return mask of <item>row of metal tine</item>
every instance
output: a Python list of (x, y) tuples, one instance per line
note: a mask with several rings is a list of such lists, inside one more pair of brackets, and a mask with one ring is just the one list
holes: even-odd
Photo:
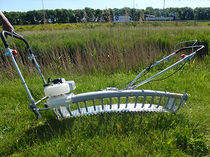
[[(177, 110), (182, 106), (183, 102), (183, 100), (179, 98), (163, 96), (149, 96), (151, 97), (151, 100), (149, 104), (149, 108), (153, 107), (151, 106), (154, 105), (156, 105), (156, 108), (158, 108), (161, 106), (165, 108), (166, 110), (175, 112)], [(72, 106), (70, 105), (76, 104), (77, 108), (77, 111), (80, 113), (78, 114), (82, 114), (80, 105), (78, 104), (83, 102), (84, 104), (85, 109), (87, 113), (89, 112), (88, 107), (91, 107), (87, 105), (87, 101), (92, 101), (92, 105), (94, 109), (95, 112), (97, 106), (95, 102), (95, 98), (91, 98), (88, 100), (81, 101), (75, 102), (67, 106), (62, 106), (65, 107), (66, 107), (66, 109), (69, 113), (71, 117), (75, 116), (73, 115), (70, 107)], [(61, 117), (64, 118), (65, 116), (62, 112), (60, 108), (61, 107), (54, 109), (57, 111), (53, 113), (57, 114), (56, 115)], [(109, 105), (109, 108), (111, 111), (112, 107), (112, 98), (117, 98), (115, 97), (108, 97), (110, 103), (105, 105)], [(129, 101), (129, 97), (134, 97), (132, 96), (127, 96), (123, 98), (126, 98), (125, 109), (128, 107)], [(147, 96), (143, 96), (143, 100), (141, 104), (141, 108), (144, 108)], [(105, 98), (101, 98), (101, 105), (100, 105), (105, 112), (104, 103), (104, 99), (107, 99), (107, 97), (103, 97)], [(135, 102), (131, 104), (135, 104), (133, 106), (133, 108), (136, 108), (138, 103), (138, 96), (135, 96)], [(117, 105), (118, 109), (120, 109), (121, 101), (119, 100), (123, 97), (116, 97), (118, 98), (118, 102)], [(164, 106), (161, 105), (161, 100), (162, 102), (163, 97), (166, 97), (166, 101)], [(155, 97), (158, 97), (159, 99), (158, 103), (156, 104), (154, 104), (153, 105), (154, 101)], [(176, 105), (176, 101), (179, 101), (179, 103), (177, 107), (175, 109), (174, 106)]]

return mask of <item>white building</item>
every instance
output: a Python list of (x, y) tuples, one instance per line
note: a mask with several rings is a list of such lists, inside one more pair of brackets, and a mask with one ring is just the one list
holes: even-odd
[(131, 17), (129, 16), (114, 16), (114, 22), (130, 22), (131, 21)]

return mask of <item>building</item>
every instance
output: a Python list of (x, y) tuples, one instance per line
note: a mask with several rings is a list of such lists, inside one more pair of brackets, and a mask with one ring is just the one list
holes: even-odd
[(114, 22), (130, 22), (131, 21), (131, 17), (129, 16), (114, 16)]
[(175, 17), (165, 17), (161, 16), (159, 17), (146, 17), (146, 21), (171, 21), (175, 20)]

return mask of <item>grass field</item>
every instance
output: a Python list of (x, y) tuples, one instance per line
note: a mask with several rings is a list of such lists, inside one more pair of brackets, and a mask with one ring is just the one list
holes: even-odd
[[(19, 79), (18, 79), (13, 67), (8, 58), (5, 58), (1, 52), (0, 65), (1, 78), (0, 87), (0, 156), (87, 156), (203, 156), (209, 156), (210, 134), (210, 98), (209, 94), (210, 88), (210, 59), (208, 55), (202, 60), (197, 59), (186, 64), (184, 68), (172, 77), (163, 81), (155, 82), (143, 86), (139, 89), (148, 89), (190, 94), (187, 102), (176, 114), (160, 113), (126, 113), (108, 114), (76, 118), (64, 120), (60, 122), (49, 112), (43, 112), (44, 119), (36, 120), (35, 116), (28, 108), (29, 100)], [(210, 44), (210, 35), (208, 26), (181, 26), (177, 28), (176, 26), (164, 26), (160, 23), (161, 26), (152, 25), (148, 27), (136, 26), (127, 26), (101, 27), (76, 30), (38, 31), (33, 31), (23, 32), (34, 41), (33, 48), (38, 60), (43, 67), (44, 73), (48, 77), (56, 78), (62, 75), (67, 80), (75, 80), (77, 88), (74, 92), (75, 94), (103, 89), (107, 87), (113, 87), (131, 80), (137, 75), (140, 70), (151, 62), (162, 57), (167, 52), (173, 49), (173, 45), (178, 41), (196, 38), (205, 43)], [(27, 59), (25, 50), (16, 59), (20, 64), (27, 82), (30, 84), (29, 88), (32, 89), (34, 98), (37, 99), (44, 96), (41, 80), (34, 72), (34, 68), (30, 68), (31, 65)], [(72, 51), (77, 60), (71, 60)], [(18, 48), (21, 53), (18, 42), (13, 46)], [(150, 72), (153, 74), (158, 71), (156, 70)]]
[[(80, 73), (100, 71), (101, 72), (113, 72), (130, 70), (135, 71), (141, 66), (154, 61), (158, 57), (160, 58), (167, 53), (172, 53), (175, 44), (181, 41), (196, 39), (201, 43), (206, 45), (206, 53), (210, 52), (210, 39), (209, 26), (205, 26), (204, 24), (194, 25), (190, 22), (189, 26), (181, 22), (177, 24), (173, 22), (161, 23), (155, 22), (153, 23), (138, 23), (134, 26), (132, 23), (126, 24), (113, 24), (111, 23), (100, 25), (96, 27), (91, 27), (86, 24), (69, 24), (72, 27), (77, 27), (77, 25), (81, 25), (82, 29), (75, 29), (51, 30), (25, 31), (24, 36), (29, 42), (39, 62), (42, 66), (44, 71), (51, 71), (73, 73), (77, 71)], [(17, 58), (18, 62), (24, 65), (29, 65), (29, 66), (24, 66), (27, 73), (34, 74), (30, 71), (30, 61), (24, 56), (28, 56), (27, 49), (22, 47), (22, 43), (11, 39), (8, 39), (11, 45), (13, 45), (20, 53), (21, 57)], [(13, 67), (11, 65), (9, 60), (1, 52), (0, 57), (0, 65), (2, 68), (2, 72), (5, 72), (12, 71)], [(2, 43), (0, 43), (0, 52), (4, 51)], [(68, 24), (57, 25), (61, 28)], [(58, 27), (50, 24), (49, 27), (57, 28)], [(28, 26), (24, 26), (26, 30)], [(7, 75), (13, 74), (11, 72)], [(15, 41), (15, 46), (13, 42), (13, 41)]]

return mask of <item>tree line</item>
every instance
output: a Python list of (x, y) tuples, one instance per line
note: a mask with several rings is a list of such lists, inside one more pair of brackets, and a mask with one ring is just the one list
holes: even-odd
[(103, 10), (89, 8), (73, 10), (69, 9), (42, 10), (36, 10), (24, 12), (4, 12), (4, 13), (9, 20), (13, 25), (29, 25), (33, 24), (54, 23), (75, 23), (98, 22), (112, 22), (114, 18), (114, 16), (130, 16), (133, 21), (146, 20), (147, 15), (148, 16), (153, 16), (158, 17), (162, 16), (167, 17), (174, 17), (174, 19), (179, 20), (210, 20), (210, 7), (208, 8), (197, 8), (193, 9), (188, 7), (182, 8), (176, 8), (158, 9), (154, 9), (151, 7), (147, 7), (149, 8), (143, 9), (126, 8), (118, 9), (117, 8), (111, 9), (107, 9)]

